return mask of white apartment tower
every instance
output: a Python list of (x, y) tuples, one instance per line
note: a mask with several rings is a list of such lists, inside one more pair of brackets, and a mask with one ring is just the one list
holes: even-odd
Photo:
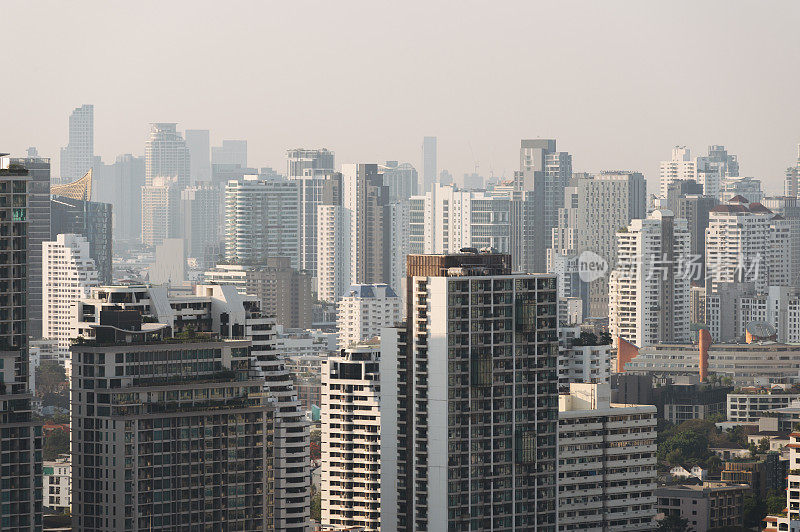
[(401, 320), (401, 300), (390, 286), (383, 284), (366, 285), (362, 284), (349, 287), (337, 304), (338, 312), (339, 346), (345, 348), (356, 343), (379, 337), (383, 328), (396, 326)]
[(231, 263), (244, 265), (264, 263), (267, 257), (290, 257), (292, 268), (298, 268), (298, 239), (300, 218), (299, 209), (298, 182), (287, 179), (246, 175), (242, 179), (228, 181), (225, 191), (225, 259)]
[(446, 255), (409, 255), (407, 270), (407, 320), (405, 326), (382, 333), (381, 372), (381, 508), (382, 530), (442, 532), (452, 530), (530, 531), (555, 532), (557, 525), (556, 491), (557, 411), (557, 311), (555, 275), (511, 274), (511, 258), (507, 254), (469, 252)]
[(74, 109), (69, 119), (69, 141), (67, 146), (61, 149), (60, 156), (60, 178), (63, 183), (71, 182), (84, 176), (92, 167), (94, 163), (93, 112), (93, 105), (82, 105), (81, 107)]
[(617, 232), (617, 265), (611, 274), (609, 284), (609, 328), (615, 344), (620, 337), (640, 347), (663, 343), (688, 343), (690, 339), (690, 281), (685, 269), (690, 257), (690, 238), (685, 219), (675, 219), (673, 212), (657, 210), (645, 219), (634, 219), (625, 230)]
[(317, 251), (316, 255), (317, 267), (317, 298), (322, 301), (334, 302), (344, 294), (352, 279), (349, 259), (350, 247), (349, 212), (340, 205), (326, 205), (318, 205), (317, 230)]
[(98, 276), (94, 262), (89, 253), (89, 243), (83, 236), (74, 234), (59, 234), (55, 241), (46, 241), (42, 243), (42, 263), (43, 267), (42, 286), (43, 316), (43, 337), (58, 340), (58, 360), (63, 363), (69, 355), (71, 332), (71, 315), (78, 301), (88, 295), (89, 288), (98, 285)]
[(559, 494), (559, 532), (648, 532), (655, 529), (656, 501), (654, 493), (657, 486), (656, 451), (656, 407), (651, 405), (610, 404), (610, 388), (608, 384), (572, 383), (570, 393), (559, 395)]
[[(721, 182), (729, 178), (737, 178), (739, 175), (739, 165), (737, 156), (728, 153), (724, 146), (716, 145), (710, 145), (706, 156), (700, 156), (696, 158), (696, 166), (697, 180), (703, 187), (703, 195), (719, 198)], [(751, 201), (761, 201), (750, 197)], [(725, 202), (725, 197), (721, 199)]]
[(671, 160), (660, 162), (660, 183), (659, 196), (666, 199), (669, 184), (677, 180), (697, 180), (696, 162), (692, 159), (690, 149), (685, 146), (675, 146), (672, 150), (672, 156)]
[(166, 239), (180, 237), (181, 231), (181, 191), (175, 178), (159, 177), (153, 179), (151, 183), (142, 186), (141, 191), (142, 197), (141, 201), (142, 209), (142, 243), (149, 246), (158, 246)]
[(322, 361), (321, 418), (321, 523), (324, 529), (336, 530), (355, 529), (373, 532), (381, 531), (381, 424), (379, 368), (380, 360), (380, 342), (353, 344)]
[(150, 186), (155, 178), (160, 177), (175, 178), (179, 188), (190, 185), (190, 154), (186, 142), (176, 128), (177, 123), (151, 123), (150, 136), (146, 143), (145, 150), (145, 184)]
[(724, 204), (718, 205), (710, 211), (708, 227), (706, 231), (706, 271), (710, 281), (711, 292), (715, 292), (721, 283), (738, 282), (754, 282), (757, 292), (765, 292), (772, 279), (778, 283), (786, 283), (791, 275), (791, 240), (786, 221), (776, 217), (771, 211), (759, 203), (748, 203), (746, 199), (740, 196), (736, 196)]

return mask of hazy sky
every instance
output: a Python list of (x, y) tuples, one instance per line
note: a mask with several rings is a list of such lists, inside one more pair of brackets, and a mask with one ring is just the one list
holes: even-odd
[(328, 147), (336, 152), (337, 163), (406, 160), (420, 167), (422, 136), (439, 136), (439, 166), (459, 176), (479, 163), (479, 173), (511, 174), (518, 164), (519, 140), (524, 137), (555, 137), (560, 148), (573, 153), (575, 170), (630, 169), (643, 171), (656, 190), (658, 161), (668, 157), (673, 144), (686, 144), (699, 154), (710, 144), (723, 144), (739, 156), (742, 174), (763, 178), (771, 190), (781, 189), (784, 169), (795, 159), (800, 135), (800, 1), (783, 1), (484, 1), (326, 2), (278, 1), (2, 1), (0, 36), (4, 77), (0, 85), (0, 150), (20, 154), (31, 144), (56, 161), (59, 148), (67, 143), (67, 119), (72, 109), (87, 102), (95, 105), (95, 152), (109, 162), (119, 153), (143, 153), (149, 122), (175, 121), (180, 129), (211, 129), (212, 145), (224, 138), (247, 138), (251, 165), (284, 169), (287, 147)]

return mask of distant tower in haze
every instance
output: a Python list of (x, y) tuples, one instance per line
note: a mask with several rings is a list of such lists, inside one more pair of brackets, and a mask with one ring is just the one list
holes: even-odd
[(190, 169), (191, 179), (193, 182), (202, 181), (209, 181), (211, 177), (210, 146), (210, 134), (209, 130), (185, 130), (185, 137), (186, 144), (189, 150), (190, 158)]
[(146, 143), (145, 152), (146, 161), (145, 176), (145, 185), (152, 185), (155, 177), (175, 178), (178, 188), (184, 188), (190, 184), (190, 154), (186, 142), (176, 129), (176, 123), (151, 123), (150, 138)]
[(420, 189), (421, 193), (431, 190), (433, 185), (437, 180), (437, 137), (424, 137), (423, 142), (423, 164), (422, 181)]
[(92, 166), (94, 158), (93, 119), (93, 105), (84, 105), (78, 108), (74, 109), (69, 119), (69, 141), (67, 146), (61, 149), (60, 166), (60, 178), (64, 181), (71, 181), (82, 177)]
[(679, 180), (697, 180), (697, 172), (696, 161), (692, 159), (690, 149), (685, 146), (675, 146), (672, 151), (672, 158), (668, 161), (661, 161), (660, 166), (660, 191), (659, 196), (666, 199), (670, 183)]

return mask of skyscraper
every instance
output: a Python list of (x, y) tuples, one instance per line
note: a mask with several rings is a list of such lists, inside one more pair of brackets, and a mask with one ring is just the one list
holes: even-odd
[(314, 278), (317, 274), (317, 224), (318, 216), (317, 209), (321, 202), (326, 182), (341, 179), (341, 175), (334, 172), (334, 152), (324, 149), (292, 149), (287, 151), (287, 162), (288, 178), (297, 182), (299, 189), (299, 206), (300, 214), (299, 241), (299, 267), (310, 272)]
[(490, 253), (464, 253), (451, 255), (410, 255), (407, 268), (407, 325), (382, 334), (381, 365), (381, 439), (382, 530), (431, 530), (556, 531), (556, 458), (558, 411), (556, 278), (552, 275), (512, 274), (510, 255)]
[(675, 218), (673, 212), (656, 210), (645, 219), (633, 219), (627, 227), (617, 232), (617, 260), (615, 269), (611, 272), (609, 284), (609, 328), (615, 343), (621, 338), (639, 347), (649, 346), (660, 343), (686, 343), (690, 341), (689, 315), (690, 311), (689, 276), (684, 275), (689, 260), (690, 238), (685, 220)]
[(182, 233), (181, 224), (181, 211), (180, 207), (181, 195), (181, 189), (175, 178), (164, 177), (158, 176), (141, 188), (142, 222), (142, 243), (149, 246), (159, 246), (165, 239), (180, 238)]
[(243, 179), (229, 181), (225, 189), (225, 258), (229, 263), (247, 265), (263, 264), (268, 257), (290, 257), (292, 267), (297, 268), (299, 260), (299, 185), (295, 180), (247, 175)]
[(533, 243), (531, 268), (536, 272), (545, 272), (547, 251), (552, 246), (552, 229), (557, 226), (559, 209), (564, 207), (564, 191), (572, 177), (572, 157), (569, 153), (556, 151), (556, 139), (522, 139), (520, 150), (520, 171), (515, 174), (515, 189), (533, 193)]
[(672, 158), (668, 161), (662, 161), (660, 164), (660, 197), (666, 198), (669, 184), (676, 180), (697, 180), (696, 161), (691, 158), (691, 150), (685, 146), (675, 146), (672, 150)]
[(338, 302), (337, 323), (338, 321), (339, 344), (342, 348), (379, 337), (383, 328), (396, 326), (401, 320), (401, 301), (392, 288), (385, 284), (370, 285), (352, 285)]
[(13, 532), (33, 532), (42, 529), (42, 494), (41, 485), (42, 461), (40, 450), (42, 445), (41, 424), (33, 420), (29, 382), (28, 337), (26, 296), (27, 292), (28, 252), (26, 237), (28, 222), (28, 206), (27, 189), (31, 179), (26, 168), (11, 163), (8, 154), (0, 153), (0, 230), (4, 244), (0, 250), (0, 273), (3, 280), (0, 295), (0, 449), (4, 449), (0, 479), (0, 500), (3, 504), (0, 514), (0, 528)]
[(94, 162), (94, 144), (93, 105), (84, 105), (78, 108), (74, 109), (69, 119), (69, 141), (67, 146), (61, 149), (60, 158), (60, 181), (71, 181), (80, 178), (91, 169)]
[(72, 306), (89, 293), (89, 288), (98, 285), (98, 277), (94, 262), (90, 256), (90, 244), (83, 236), (74, 234), (58, 234), (55, 241), (44, 241), (42, 247), (43, 282), (42, 289), (43, 317), (42, 321), (44, 338), (54, 339), (58, 340), (58, 357), (62, 364), (69, 358), (71, 331)]
[(196, 259), (200, 268), (209, 268), (214, 266), (217, 262), (220, 249), (222, 223), (220, 214), (221, 198), (220, 190), (206, 182), (198, 182), (193, 186), (181, 190), (181, 214), (183, 218), (181, 226), (183, 230), (182, 235), (185, 241), (187, 256)]
[(211, 165), (233, 165), (242, 168), (247, 168), (247, 140), (222, 140), (222, 146), (211, 148)]
[(42, 334), (42, 242), (50, 238), (50, 191), (51, 167), (49, 158), (40, 158), (32, 153), (27, 158), (12, 158), (11, 163), (21, 166), (27, 169), (31, 179), (28, 185), (28, 226), (27, 230), (28, 256), (28, 335), (33, 338), (39, 338)]
[(113, 202), (114, 222), (114, 237), (129, 240), (140, 240), (142, 227), (141, 218), (142, 207), (141, 202), (141, 189), (145, 182), (145, 158), (140, 156), (134, 156), (130, 154), (117, 155), (113, 168), (117, 193)]
[[(724, 146), (716, 145), (711, 145), (708, 149), (708, 155), (702, 156), (696, 158), (696, 166), (697, 180), (703, 187), (703, 195), (719, 198), (719, 186), (723, 179), (739, 177), (739, 165), (737, 157), (728, 153)], [(755, 198), (750, 201), (758, 201)]]
[(183, 137), (177, 132), (176, 123), (151, 123), (150, 135), (145, 147), (145, 185), (152, 185), (155, 178), (159, 177), (166, 178), (174, 178), (179, 188), (182, 189), (190, 184), (190, 157), (189, 150)]
[(209, 130), (185, 130), (185, 137), (186, 144), (189, 151), (190, 161), (190, 173), (192, 182), (203, 181), (211, 181), (210, 134)]
[(428, 136), (423, 138), (422, 154), (423, 160), (423, 167), (422, 178), (419, 189), (421, 193), (429, 191), (437, 181), (438, 160), (437, 147), (437, 137)]
[(406, 201), (412, 196), (417, 195), (419, 177), (416, 169), (410, 163), (399, 163), (396, 161), (386, 161), (379, 169), (384, 176), (383, 180), (388, 189), (390, 202)]
[(91, 201), (86, 201), (63, 196), (53, 195), (51, 201), (51, 225), (50, 240), (56, 240), (59, 234), (66, 233), (81, 235), (89, 242), (89, 254), (95, 265), (100, 283), (108, 284), (112, 281), (113, 210), (110, 204)]

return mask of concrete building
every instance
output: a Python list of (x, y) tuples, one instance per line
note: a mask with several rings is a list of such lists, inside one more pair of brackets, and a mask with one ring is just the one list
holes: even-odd
[(247, 140), (222, 140), (222, 146), (211, 148), (211, 165), (234, 165), (243, 168), (247, 168)]
[(353, 344), (379, 337), (383, 328), (388, 327), (393, 327), (399, 324), (402, 318), (401, 307), (401, 300), (391, 287), (385, 284), (375, 285), (353, 285), (346, 291), (338, 302), (338, 320), (339, 342), (340, 347), (345, 348)]
[(381, 464), (380, 351), (380, 343), (374, 341), (370, 343), (355, 343), (322, 362), (321, 443), (321, 524), (326, 529), (343, 530), (358, 527), (374, 532), (381, 530)]
[(610, 388), (608, 384), (580, 384), (572, 383), (568, 394), (559, 395), (559, 450), (558, 483), (559, 531), (587, 531), (610, 532), (652, 531), (655, 527), (656, 451), (656, 408), (651, 405), (634, 405), (612, 404), (610, 400)]
[(185, 141), (176, 128), (176, 123), (151, 123), (150, 134), (145, 146), (145, 185), (152, 185), (157, 177), (174, 179), (179, 189), (183, 188), (191, 184), (190, 167), (190, 153)]
[(60, 181), (68, 181), (78, 179), (91, 169), (94, 162), (94, 130), (93, 115), (94, 109), (93, 105), (84, 105), (74, 109), (69, 118), (69, 141), (67, 146), (61, 149), (60, 156)]
[(703, 285), (705, 284), (705, 250), (706, 230), (708, 226), (712, 209), (718, 205), (717, 199), (712, 196), (690, 194), (677, 197), (675, 202), (676, 206), (675, 214), (677, 218), (686, 219), (690, 237), (691, 267), (696, 268), (696, 272), (692, 272), (692, 277), (690, 281)]
[(27, 296), (29, 337), (38, 338), (42, 335), (41, 321), (42, 317), (42, 269), (41, 256), (42, 242), (50, 238), (50, 194), (51, 166), (49, 158), (42, 158), (31, 154), (24, 158), (11, 158), (10, 163), (26, 168), (31, 179), (28, 184), (28, 226), (27, 230), (28, 258), (28, 292)]
[(218, 254), (222, 238), (220, 209), (221, 203), (221, 195), (220, 190), (209, 183), (198, 183), (180, 191), (181, 197), (182, 233), (185, 243), (187, 257), (195, 259), (199, 268), (211, 268), (218, 262)]
[(785, 220), (777, 219), (771, 211), (759, 203), (750, 203), (743, 197), (737, 196), (711, 210), (706, 235), (706, 272), (711, 281), (710, 292), (717, 291), (719, 284), (729, 282), (753, 282), (757, 292), (764, 292), (772, 279), (788, 282), (791, 272), (791, 237)]
[(492, 253), (466, 253), (446, 255), (410, 255), (406, 286), (407, 326), (383, 331), (382, 338), (381, 369), (381, 530), (421, 530), (438, 531), (461, 529), (505, 531), (516, 530), (556, 531), (557, 524), (557, 401), (556, 278), (550, 275), (511, 274), (511, 256)]
[(398, 161), (387, 161), (382, 165), (380, 165), (379, 170), (383, 175), (383, 179), (384, 185), (388, 187), (389, 202), (407, 201), (409, 198), (418, 194), (418, 183), (419, 179), (417, 170), (410, 163), (398, 163)]
[(424, 137), (422, 148), (423, 170), (419, 187), (419, 191), (424, 193), (432, 189), (434, 184), (438, 182), (437, 175), (437, 137)]
[(671, 183), (677, 180), (697, 180), (696, 161), (691, 158), (691, 150), (685, 146), (675, 146), (672, 150), (672, 156), (670, 160), (660, 162), (660, 183), (659, 196), (662, 198), (667, 198), (668, 188)]
[(736, 196), (742, 196), (752, 203), (761, 203), (763, 196), (760, 180), (750, 177), (724, 178), (720, 185), (720, 194), (719, 192), (720, 201), (724, 203)]
[(293, 268), (297, 268), (299, 261), (299, 189), (297, 181), (278, 178), (262, 178), (261, 176), (247, 175), (243, 179), (228, 181), (225, 191), (225, 260), (231, 264), (256, 265), (264, 262), (267, 257), (288, 257)]
[(315, 149), (296, 148), (287, 151), (287, 177), (292, 178), (301, 177), (307, 175), (307, 170), (312, 170), (312, 175), (318, 172), (327, 173), (335, 171), (335, 153), (325, 148)]
[[(700, 156), (696, 158), (696, 164), (697, 180), (703, 187), (703, 195), (720, 198), (720, 186), (723, 181), (728, 178), (735, 178), (739, 176), (739, 165), (737, 156), (728, 153), (724, 146), (716, 145), (710, 145), (706, 156)], [(751, 201), (760, 201), (753, 198)], [(722, 201), (726, 201), (723, 197)]]
[(312, 314), (313, 298), (311, 277), (308, 273), (291, 268), (290, 259), (285, 257), (268, 257), (263, 265), (253, 266), (230, 265), (220, 264), (204, 273), (205, 282), (223, 285), (228, 284), (235, 286), (241, 295), (249, 294), (259, 298), (262, 313), (274, 317), (277, 324), (285, 328), (310, 329), (312, 325)]
[(28, 220), (28, 185), (31, 180), (28, 170), (10, 162), (9, 154), (0, 153), (0, 234), (2, 234), (0, 250), (0, 332), (0, 449), (3, 449), (0, 489), (0, 501), (4, 501), (0, 515), (0, 529), (12, 532), (32, 532), (42, 529), (42, 492), (39, 480), (42, 466), (40, 450), (42, 445), (41, 423), (32, 418), (32, 397), (29, 391), (29, 371), (26, 296), (27, 292), (28, 258), (26, 239)]
[(689, 280), (684, 274), (683, 269), (689, 255), (690, 239), (685, 220), (675, 219), (672, 211), (655, 211), (645, 220), (633, 220), (627, 228), (617, 233), (617, 266), (610, 276), (609, 289), (609, 328), (613, 339), (623, 338), (639, 347), (662, 343), (688, 342), (690, 338), (689, 321)]
[(556, 139), (522, 139), (520, 149), (520, 170), (515, 175), (515, 189), (532, 192), (532, 222), (535, 227), (531, 266), (533, 272), (546, 272), (546, 259), (547, 251), (552, 245), (552, 229), (557, 226), (559, 209), (564, 207), (564, 191), (572, 177), (572, 157), (569, 153), (556, 151)]
[(317, 248), (317, 296), (319, 300), (333, 303), (343, 295), (351, 280), (350, 261), (342, 259), (349, 256), (350, 248), (349, 213), (342, 205), (328, 204), (318, 205)]
[(745, 495), (749, 492), (749, 485), (733, 485), (717, 482), (706, 482), (698, 485), (680, 485), (659, 487), (655, 492), (657, 499), (657, 508), (659, 512), (668, 515), (675, 514), (688, 521), (689, 528), (696, 532), (706, 532), (711, 529), (726, 527), (741, 527), (743, 522), (743, 504)]
[(149, 282), (156, 284), (161, 284), (177, 286), (182, 286), (187, 279), (186, 256), (185, 240), (180, 238), (167, 238), (160, 244), (156, 246), (154, 257), (154, 261), (148, 269), (147, 273)]
[(43, 506), (54, 512), (62, 513), (71, 511), (72, 507), (72, 478), (71, 455), (67, 454), (59, 457), (56, 460), (43, 462), (42, 474)]
[(211, 180), (210, 138), (210, 134), (209, 130), (185, 130), (185, 137), (186, 145), (189, 151), (190, 165), (190, 174), (192, 183), (201, 182), (207, 182)]
[(141, 189), (145, 182), (145, 158), (134, 156), (130, 154), (117, 155), (113, 168), (115, 194), (112, 202), (114, 217), (113, 221), (114, 237), (119, 239), (140, 241), (141, 237)]
[[(796, 469), (790, 469), (787, 477), (786, 490), (786, 511), (780, 515), (767, 515), (766, 520), (766, 531), (778, 531), (797, 532), (800, 528), (800, 472)], [(796, 432), (790, 433), (789, 456), (789, 464), (797, 464), (800, 459), (800, 433)]]
[(758, 389), (757, 391), (744, 393), (732, 393), (727, 395), (727, 412), (726, 421), (745, 423), (757, 423), (760, 418), (766, 416), (769, 411), (775, 409), (788, 407), (794, 401), (800, 399), (800, 394), (786, 393), (782, 391), (772, 391), (768, 389)]
[(151, 182), (141, 188), (142, 200), (142, 243), (148, 246), (158, 246), (166, 239), (181, 237), (182, 232), (181, 221), (181, 187), (174, 178), (159, 177), (154, 178)]
[[(250, 356), (250, 340), (214, 340), (203, 336), (166, 342), (167, 324), (142, 324), (139, 314), (117, 310), (102, 315), (95, 328), (95, 340), (84, 341), (71, 347), (74, 366), (71, 385), (74, 482), (73, 499), (73, 528), (85, 531), (140, 530), (164, 530), (192, 527), (216, 529), (274, 530), (272, 469), (275, 407), (262, 392), (264, 378), (251, 372), (254, 360)], [(94, 441), (117, 442), (102, 446)]]
[(570, 383), (594, 383), (609, 384), (612, 370), (612, 359), (615, 354), (609, 338), (607, 342), (593, 334), (581, 335), (581, 327), (575, 327), (559, 327), (559, 346), (558, 367), (559, 383), (560, 389), (568, 389)]
[(43, 337), (58, 340), (58, 361), (63, 364), (69, 356), (72, 312), (78, 300), (88, 295), (89, 288), (99, 284), (97, 271), (89, 251), (89, 242), (80, 235), (70, 234), (59, 234), (56, 240), (43, 242), (42, 249), (43, 280), (42, 289), (43, 315), (42, 319)]
[(219, 334), (224, 338), (248, 338), (251, 343), (250, 355), (259, 374), (266, 380), (262, 390), (276, 404), (275, 417), (273, 465), (275, 530), (306, 532), (309, 520), (310, 485), (309, 428), (297, 399), (297, 395), (283, 355), (276, 348), (275, 323), (273, 318), (262, 315), (256, 297), (240, 295), (234, 286), (198, 285), (193, 293), (160, 287), (138, 285), (104, 286), (92, 290), (89, 297), (79, 302), (72, 336), (94, 339), (95, 329), (105, 310), (129, 310), (170, 327), (174, 333), (190, 331)]

